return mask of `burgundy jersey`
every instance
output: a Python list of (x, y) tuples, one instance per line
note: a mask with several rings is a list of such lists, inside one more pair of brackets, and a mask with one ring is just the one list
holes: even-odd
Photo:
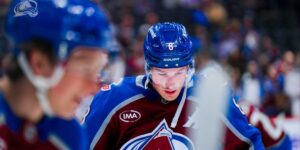
[[(87, 126), (90, 145), (90, 149), (97, 149), (101, 150), (106, 149), (150, 149), (148, 150), (159, 149), (169, 150), (178, 149), (182, 150), (189, 149), (196, 149), (197, 143), (193, 142), (189, 136), (194, 129), (193, 126), (195, 122), (191, 118), (193, 111), (198, 104), (192, 94), (194, 80), (189, 85), (187, 92), (187, 97), (178, 121), (176, 126), (172, 129), (171, 123), (183, 94), (183, 89), (176, 100), (168, 102), (162, 99), (160, 95), (150, 86), (146, 89), (145, 84), (145, 76), (137, 76), (139, 77), (126, 78), (117, 83), (105, 87), (95, 96), (85, 123)], [(226, 121), (226, 135), (224, 149), (247, 149), (251, 148), (258, 149), (264, 149), (262, 144), (260, 135), (257, 129), (247, 123), (246, 117), (240, 111), (233, 102), (231, 102), (229, 116)]]
[(53, 117), (44, 117), (39, 123), (35, 124), (29, 122), (16, 116), (11, 110), (4, 97), (0, 92), (0, 150), (19, 150), (23, 149), (26, 150), (41, 150), (64, 149), (87, 149), (86, 137), (83, 129), (77, 121), (73, 119), (68, 121)]
[(274, 121), (273, 121), (266, 115), (257, 108), (251, 105), (245, 104), (241, 104), (243, 111), (245, 112), (248, 119), (251, 124), (252, 124), (260, 130), (262, 138), (264, 144), (267, 149), (278, 150), (291, 150), (292, 148), (292, 144), (291, 140), (288, 135), (284, 132), (282, 128), (276, 125)]

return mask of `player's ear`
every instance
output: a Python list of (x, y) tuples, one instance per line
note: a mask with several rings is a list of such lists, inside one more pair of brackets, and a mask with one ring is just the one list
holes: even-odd
[(46, 55), (39, 51), (35, 49), (34, 49), (29, 53), (28, 57), (28, 61), (33, 73), (36, 75), (48, 77), (51, 76), (53, 69), (53, 67), (50, 62), (48, 57)]

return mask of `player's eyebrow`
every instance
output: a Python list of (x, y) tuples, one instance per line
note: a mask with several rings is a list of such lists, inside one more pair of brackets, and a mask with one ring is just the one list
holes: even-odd
[(163, 69), (157, 68), (153, 68), (154, 70), (159, 71), (165, 71)]
[[(163, 72), (167, 71), (166, 70), (162, 68), (158, 68), (154, 67), (153, 69), (157, 71)], [(179, 72), (184, 70), (188, 68), (186, 67), (182, 67), (178, 70), (176, 71)]]
[(188, 68), (186, 67), (183, 67), (177, 71), (182, 71)]

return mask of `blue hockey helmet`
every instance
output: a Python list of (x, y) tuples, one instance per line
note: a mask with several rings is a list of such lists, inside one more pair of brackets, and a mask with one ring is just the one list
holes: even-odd
[(54, 50), (54, 55), (60, 60), (66, 59), (72, 51), (75, 46), (87, 46), (98, 47), (106, 49), (108, 45), (107, 43), (110, 39), (109, 23), (104, 12), (92, 2), (85, 0), (13, 0), (7, 15), (5, 30), (7, 35), (14, 45), (12, 53), (16, 57), (20, 52), (19, 46), (23, 43), (31, 40), (35, 38), (43, 39), (49, 42)]
[(194, 60), (193, 57), (192, 43), (188, 35), (184, 26), (177, 23), (172, 23), (167, 22), (163, 23), (159, 23), (152, 26), (149, 30), (145, 39), (144, 44), (144, 51), (145, 59), (147, 67), (170, 68), (183, 67), (181, 66), (193, 65)]

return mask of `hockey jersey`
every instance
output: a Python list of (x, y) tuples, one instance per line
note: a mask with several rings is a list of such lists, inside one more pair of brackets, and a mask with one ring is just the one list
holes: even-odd
[(267, 150), (291, 150), (292, 148), (292, 143), (290, 138), (289, 135), (284, 132), (282, 128), (276, 125), (275, 122), (257, 108), (252, 105), (241, 103), (241, 107), (245, 113), (250, 123), (251, 123), (260, 130), (263, 142)]
[(74, 119), (69, 121), (58, 118), (52, 117), (43, 117), (39, 123), (35, 124), (20, 118), (15, 115), (7, 103), (2, 93), (0, 93), (0, 150), (15, 150), (26, 149), (31, 150), (40, 149), (44, 150), (61, 149), (70, 149), (79, 150), (87, 149), (86, 135), (85, 132), (78, 122), (78, 121)]
[[(188, 87), (186, 99), (176, 127), (171, 129), (171, 122), (183, 94), (183, 89), (176, 100), (168, 102), (163, 100), (159, 94), (150, 85), (147, 89), (145, 85), (146, 76), (140, 76), (136, 77), (127, 77), (117, 83), (102, 87), (101, 91), (95, 96), (84, 124), (87, 126), (90, 149), (97, 149), (101, 150), (108, 149), (122, 149), (126, 150), (139, 149), (160, 149), (169, 150), (178, 149), (182, 150), (187, 149), (197, 149), (196, 144), (189, 136), (193, 129), (186, 124), (191, 113), (190, 106), (195, 106), (197, 105), (193, 97), (193, 80)], [(223, 147), (225, 149), (264, 149), (259, 132), (256, 128), (248, 124), (246, 118), (240, 111), (232, 101), (229, 106), (229, 110), (224, 124), (226, 127), (226, 136)]]

